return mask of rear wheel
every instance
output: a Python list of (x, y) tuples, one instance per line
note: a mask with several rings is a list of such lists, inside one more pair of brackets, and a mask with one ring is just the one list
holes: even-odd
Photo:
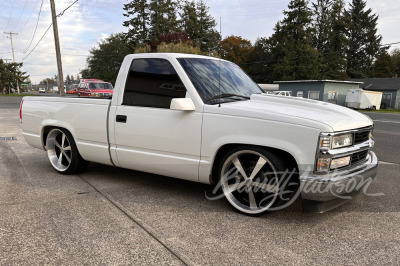
[(238, 211), (244, 214), (251, 215), (259, 215), (264, 213), (277, 206), (280, 201), (280, 193), (282, 192), (284, 175), (286, 168), (283, 162), (274, 154), (264, 149), (256, 147), (238, 147), (229, 152), (224, 158), (220, 166), (220, 185), (225, 196), (229, 203)]
[(88, 164), (80, 155), (78, 151), (75, 143), (72, 136), (68, 131), (61, 129), (56, 128), (51, 130), (48, 135), (46, 140), (47, 154), (50, 162), (55, 170), (63, 174), (74, 174), (84, 170)]

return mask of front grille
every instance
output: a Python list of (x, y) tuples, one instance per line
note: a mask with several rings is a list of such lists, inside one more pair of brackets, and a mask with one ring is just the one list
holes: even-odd
[(365, 160), (368, 154), (368, 150), (363, 151), (357, 152), (351, 155), (351, 163), (352, 165), (356, 164)]
[(366, 130), (368, 131), (364, 131), (356, 132), (354, 135), (354, 144), (357, 144), (362, 143), (368, 140), (369, 139), (371, 130)]

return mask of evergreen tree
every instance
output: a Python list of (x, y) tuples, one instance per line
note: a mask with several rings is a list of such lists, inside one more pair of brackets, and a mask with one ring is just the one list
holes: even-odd
[(390, 53), (392, 64), (394, 77), (395, 76), (399, 77), (398, 76), (400, 73), (400, 49), (398, 48), (394, 48), (396, 49), (392, 50), (391, 55)]
[(152, 40), (159, 41), (159, 36), (163, 35), (178, 31), (178, 23), (176, 15), (177, 11), (177, 3), (172, 0), (151, 0), (149, 5), (150, 15), (150, 39)]
[(249, 54), (245, 63), (241, 64), (241, 66), (255, 82), (260, 83), (271, 83), (274, 81), (271, 74), (274, 66), (272, 63), (277, 61), (272, 59), (273, 55), (269, 52), (270, 50), (270, 43), (268, 38), (258, 38), (255, 43), (252, 50)]
[(16, 88), (18, 83), (19, 84), (24, 83), (29, 77), (30, 76), (25, 74), (27, 73), (20, 70), (23, 64), (21, 63), (5, 63), (1, 58), (0, 61), (0, 87), (3, 91), (3, 93), (9, 93), (11, 92), (11, 88)]
[(345, 35), (346, 33), (346, 26), (347, 24), (344, 15), (344, 8), (345, 4), (343, 0), (335, 0), (330, 10), (330, 21), (329, 23), (331, 26), (328, 37), (328, 41), (325, 45), (326, 49), (325, 47), (322, 57), (323, 57), (324, 71), (322, 78), (324, 79), (345, 80), (346, 78), (345, 72), (346, 68), (346, 50), (347, 40)]
[(189, 36), (200, 48), (203, 52), (207, 53), (211, 53), (217, 50), (221, 37), (218, 31), (215, 30), (216, 25), (217, 25), (215, 20), (209, 13), (209, 7), (202, 1), (196, 2), (192, 0), (190, 1), (186, 0), (182, 5), (179, 15), (180, 15), (181, 19), (179, 24), (182, 31), (186, 32)]
[(179, 26), (182, 31), (189, 35), (192, 40), (197, 39), (201, 36), (198, 36), (198, 35), (200, 31), (200, 25), (198, 22), (197, 17), (197, 13), (196, 4), (193, 0), (191, 1), (185, 0), (182, 5), (180, 9), (179, 15), (180, 17)]
[(319, 52), (323, 53), (327, 53), (327, 43), (328, 45), (331, 29), (331, 18), (332, 0), (318, 0), (314, 3), (312, 3), (313, 9), (313, 26), (314, 30), (313, 35), (313, 45)]
[(124, 4), (123, 10), (125, 11), (124, 16), (129, 19), (123, 22), (123, 26), (128, 27), (128, 32), (126, 33), (126, 37), (133, 46), (139, 46), (144, 44), (149, 41), (150, 13), (149, 8), (149, 4), (147, 0), (131, 0), (128, 4)]
[(303, 0), (291, 0), (288, 6), (289, 10), (283, 12), (285, 17), (282, 21), (277, 23), (275, 28), (275, 32), (269, 39), (269, 52), (271, 55), (273, 66), (271, 80), (285, 80), (308, 79), (318, 79), (318, 53), (312, 46), (312, 36), (311, 17), (312, 13), (307, 6), (307, 1)]
[(202, 51), (210, 53), (218, 49), (218, 46), (221, 39), (221, 36), (219, 32), (215, 30), (216, 25), (217, 25), (215, 20), (209, 13), (209, 7), (201, 0), (196, 4), (197, 12), (197, 22), (199, 25), (199, 30), (196, 37), (191, 37), (200, 47)]
[(346, 10), (346, 15), (348, 22), (347, 32), (348, 46), (346, 55), (347, 57), (347, 75), (351, 78), (363, 78), (372, 77), (372, 67), (374, 59), (379, 53), (379, 48), (381, 43), (382, 37), (377, 34), (377, 24), (378, 16), (372, 13), (372, 9), (366, 9), (366, 2), (363, 0), (352, 0), (349, 10)]
[(387, 51), (383, 50), (377, 57), (373, 65), (373, 72), (374, 78), (391, 78), (392, 76), (392, 70), (393, 70), (391, 58)]

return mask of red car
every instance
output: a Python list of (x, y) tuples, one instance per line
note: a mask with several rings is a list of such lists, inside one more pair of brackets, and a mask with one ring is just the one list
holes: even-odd
[(77, 92), (78, 96), (90, 97), (107, 98), (111, 98), (113, 94), (113, 87), (110, 82), (105, 82), (101, 80), (93, 79), (81, 79), (81, 80), (77, 89), (76, 90), (76, 94)]
[(72, 85), (67, 89), (66, 94), (77, 94), (77, 89), (79, 85), (77, 84), (73, 84), (75, 85)]

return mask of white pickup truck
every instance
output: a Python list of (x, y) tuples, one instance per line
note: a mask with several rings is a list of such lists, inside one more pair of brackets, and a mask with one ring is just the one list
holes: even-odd
[(28, 144), (46, 151), (50, 162), (56, 171), (63, 174), (74, 174), (84, 169), (89, 161), (215, 185), (236, 210), (249, 215), (258, 215), (288, 203), (289, 196), (301, 195), (304, 212), (323, 212), (337, 206), (368, 186), (369, 182), (376, 176), (378, 161), (371, 149), (374, 143), (372, 136), (373, 123), (367, 116), (340, 106), (313, 100), (263, 94), (259, 87), (237, 66), (230, 62), (214, 58), (194, 55), (153, 53), (126, 56), (119, 72), (112, 99), (95, 99), (52, 97), (24, 97), (21, 103), (21, 121), (24, 136)]

